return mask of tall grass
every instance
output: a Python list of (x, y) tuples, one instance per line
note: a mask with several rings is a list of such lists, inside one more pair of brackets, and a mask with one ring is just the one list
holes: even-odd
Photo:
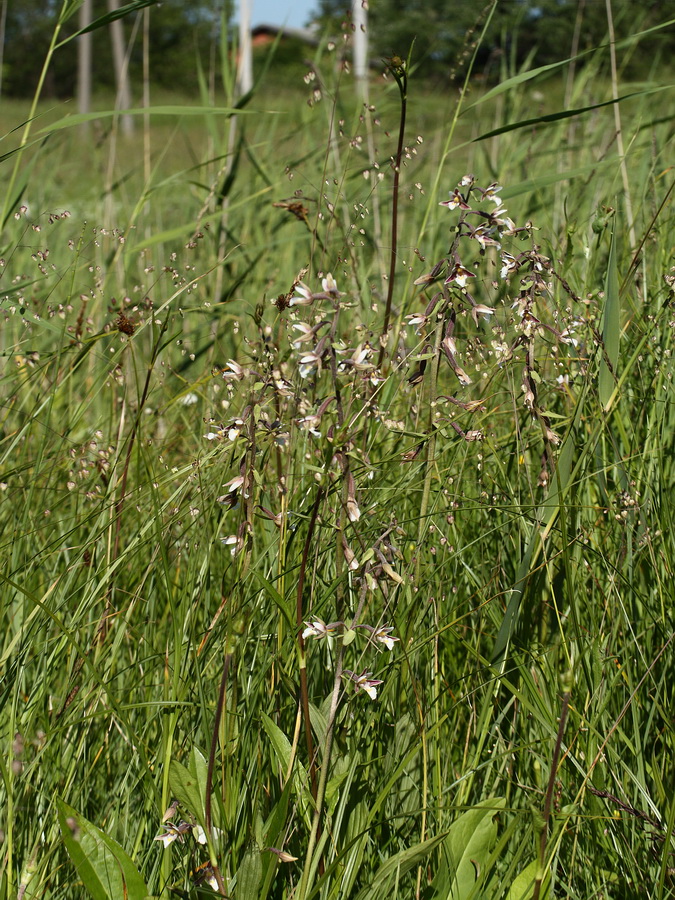
[[(222, 101), (209, 102), (207, 72), (201, 106), (168, 102), (151, 122), (152, 175), (144, 174), (142, 141), (115, 136), (116, 118), (102, 111), (95, 143), (47, 117), (35, 120), (17, 162), (3, 229), (2, 524), (2, 897), (183, 896), (379, 898), (671, 897), (673, 891), (672, 350), (672, 128), (657, 70), (641, 85), (619, 85), (624, 159), (617, 156), (609, 53), (601, 49), (564, 85), (565, 67), (536, 74), (507, 72), (496, 91), (430, 94), (397, 59), (370, 86), (370, 105), (363, 108), (332, 47), (321, 47), (296, 95), (275, 96), (272, 70), (237, 116), (227, 68)], [(393, 191), (403, 78), (409, 104), (397, 195)], [(393, 203), (397, 206), (397, 253), (389, 270)]]

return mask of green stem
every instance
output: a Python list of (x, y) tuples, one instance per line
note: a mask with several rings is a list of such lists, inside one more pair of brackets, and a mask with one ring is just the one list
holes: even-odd
[[(307, 853), (296, 900), (305, 900), (310, 887), (310, 876), (313, 866), (313, 858), (317, 842), (320, 835), (320, 827), (323, 803), (329, 774), (335, 724), (342, 685), (343, 664), (345, 645), (340, 641), (337, 654), (334, 683), (327, 723), (325, 742), (315, 808), (308, 844)], [(367, 594), (367, 586), (365, 578), (358, 606), (352, 621), (352, 629), (359, 619), (364, 608)]]
[(222, 714), (224, 708), (227, 684), (230, 666), (232, 658), (232, 653), (226, 653), (225, 655), (213, 730), (207, 770), (205, 805), (205, 831), (209, 848), (210, 860), (218, 885), (218, 889), (222, 896), (226, 896), (226, 891), (223, 879), (218, 865), (214, 847), (212, 825), (212, 804), (211, 800), (215, 759), (218, 742), (218, 736)]
[(425, 476), (418, 523), (417, 556), (415, 568), (415, 584), (419, 581), (422, 554), (421, 552), (422, 542), (426, 528), (426, 517), (429, 504), (431, 478), (435, 458), (436, 430), (434, 421), (436, 406), (438, 374), (440, 363), (441, 344), (443, 337), (444, 317), (443, 313), (445, 305), (437, 315), (437, 319), (434, 343), (434, 354), (431, 364), (429, 396), (428, 438), (426, 448)]
[(324, 492), (322, 486), (317, 493), (310, 517), (309, 525), (304, 547), (298, 580), (296, 599), (296, 624), (298, 631), (298, 641), (300, 665), (300, 685), (301, 701), (308, 758), (312, 796), (317, 800), (318, 792), (316, 776), (316, 761), (314, 751), (310, 719), (306, 665), (305, 641), (302, 635), (303, 613), (303, 598), (305, 578), (308, 558), (320, 506)]

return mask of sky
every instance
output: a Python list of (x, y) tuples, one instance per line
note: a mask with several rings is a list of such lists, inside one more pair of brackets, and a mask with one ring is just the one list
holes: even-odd
[(319, 4), (318, 0), (252, 0), (251, 22), (253, 27), (260, 24), (268, 24), (281, 25), (285, 24), (289, 27), (300, 28), (304, 26), (312, 13), (318, 8)]

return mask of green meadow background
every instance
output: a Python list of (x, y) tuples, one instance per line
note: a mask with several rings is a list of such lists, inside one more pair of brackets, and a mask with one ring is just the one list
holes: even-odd
[[(673, 328), (673, 90), (667, 59), (637, 78), (623, 69), (640, 35), (610, 50), (608, 44), (561, 65), (516, 68), (504, 57), (500, 79), (439, 86), (390, 60), (371, 72), (366, 103), (327, 42), (287, 68), (275, 67), (273, 48), (259, 55), (255, 91), (236, 106), (231, 60), (204, 72), (199, 96), (153, 89), (150, 111), (136, 110), (134, 135), (124, 135), (111, 96), (97, 96), (97, 113), (82, 123), (66, 100), (2, 100), (1, 382), (0, 898), (82, 897), (385, 898), (665, 898), (675, 896), (673, 573)], [(527, 230), (505, 237), (502, 250), (550, 261), (501, 279), (500, 249), (457, 234), (460, 211), (438, 206), (468, 173), (482, 189), (497, 181), (510, 219)], [(466, 289), (494, 314), (476, 314), (462, 289), (444, 279), (459, 260), (475, 274)], [(326, 336), (317, 366), (303, 377), (301, 357)], [(300, 282), (319, 295), (310, 306), (288, 305)], [(396, 193), (395, 170), (404, 87), (406, 117)], [(303, 636), (307, 622), (335, 623), (327, 637)], [(361, 624), (394, 630), (391, 651)], [(302, 323), (318, 326), (314, 341), (294, 348)], [(423, 313), (438, 291), (437, 307), (415, 328), (404, 317)], [(380, 681), (372, 698), (348, 673)], [(330, 271), (342, 295), (338, 300), (320, 285)], [(449, 365), (443, 342), (450, 334), (456, 367)], [(418, 283), (445, 259), (440, 278)]]

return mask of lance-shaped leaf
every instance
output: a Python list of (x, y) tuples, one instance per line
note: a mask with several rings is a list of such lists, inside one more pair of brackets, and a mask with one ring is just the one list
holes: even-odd
[(145, 900), (149, 894), (147, 887), (132, 860), (119, 844), (65, 803), (58, 799), (58, 818), (65, 846), (83, 884), (94, 900)]

